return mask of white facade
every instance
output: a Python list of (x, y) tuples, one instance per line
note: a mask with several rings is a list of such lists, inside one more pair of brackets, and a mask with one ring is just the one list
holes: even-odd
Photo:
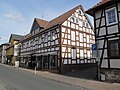
[[(92, 45), (93, 44), (95, 43), (95, 39), (93, 30), (88, 20), (85, 15), (84, 11), (80, 8), (76, 10), (62, 25), (62, 58), (65, 58), (61, 60), (65, 63), (63, 64), (72, 64), (89, 63), (95, 63), (95, 59), (91, 59), (93, 58), (92, 53), (92, 49), (91, 51)], [(78, 60), (73, 60), (76, 59)]]

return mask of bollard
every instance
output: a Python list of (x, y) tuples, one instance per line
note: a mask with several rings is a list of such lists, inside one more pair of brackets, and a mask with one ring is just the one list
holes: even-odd
[(35, 75), (36, 73), (36, 65), (35, 67)]

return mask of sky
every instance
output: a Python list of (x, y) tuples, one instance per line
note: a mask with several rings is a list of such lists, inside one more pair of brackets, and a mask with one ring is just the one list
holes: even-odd
[[(81, 4), (83, 7), (85, 11), (97, 3), (101, 1), (102, 0), (0, 0), (0, 44), (8, 42), (11, 34), (15, 34), (24, 35), (29, 33), (33, 22), (34, 18), (39, 18), (50, 21), (51, 20), (60, 15), (77, 6)], [(93, 24), (93, 20), (92, 17), (89, 16), (90, 19)]]

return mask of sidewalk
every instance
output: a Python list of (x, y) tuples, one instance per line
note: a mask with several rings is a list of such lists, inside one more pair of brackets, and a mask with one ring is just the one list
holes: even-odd
[[(38, 75), (42, 77), (46, 78), (60, 82), (63, 82), (68, 84), (75, 85), (80, 87), (87, 88), (91, 90), (120, 90), (120, 84), (116, 83), (108, 83), (102, 82), (91, 80), (84, 79), (71, 77), (66, 76), (58, 74), (51, 73), (46, 71), (38, 71), (37, 70), (36, 75)], [(22, 70), (32, 72), (30, 73), (35, 73), (35, 71), (33, 70), (23, 68), (19, 68), (19, 70)], [(8, 65), (3, 65), (6, 66)], [(17, 67), (16, 69), (18, 69)]]

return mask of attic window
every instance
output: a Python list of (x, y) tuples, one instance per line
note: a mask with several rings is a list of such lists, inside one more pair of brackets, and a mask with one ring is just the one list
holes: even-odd
[(85, 27), (85, 22), (83, 22), (83, 26)]
[(76, 18), (76, 22), (78, 25), (78, 18)]
[(81, 15), (81, 12), (80, 9), (78, 13)]
[(34, 34), (40, 33), (39, 32), (39, 28), (35, 28), (37, 29), (34, 29)]
[(86, 27), (88, 27), (88, 23), (86, 23)]
[(75, 22), (75, 21), (74, 17), (71, 17), (71, 21), (74, 22)]

